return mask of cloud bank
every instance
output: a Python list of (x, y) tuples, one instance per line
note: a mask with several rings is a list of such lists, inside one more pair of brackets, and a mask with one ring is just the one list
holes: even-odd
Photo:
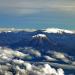
[[(36, 66), (35, 64), (31, 64), (30, 62), (25, 61), (21, 59), (20, 60), (20, 56), (22, 59), (25, 55), (26, 57), (26, 55), (18, 51), (14, 51), (14, 50), (8, 48), (4, 48), (0, 47), (0, 75), (64, 75), (64, 73), (63, 69), (60, 68), (56, 70), (57, 69), (53, 68), (48, 64), (40, 65)], [(16, 59), (12, 59), (15, 57), (19, 57)]]

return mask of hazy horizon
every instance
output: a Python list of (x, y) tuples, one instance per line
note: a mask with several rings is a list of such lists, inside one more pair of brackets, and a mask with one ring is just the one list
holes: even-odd
[(38, 29), (51, 28), (49, 27), (54, 28), (60, 28), (72, 30), (75, 30), (75, 1), (73, 0), (37, 0), (39, 1), (35, 0), (12, 0), (14, 1), (10, 0), (0, 0), (0, 29), (1, 27), (4, 28), (24, 28), (22, 29), (27, 28)]

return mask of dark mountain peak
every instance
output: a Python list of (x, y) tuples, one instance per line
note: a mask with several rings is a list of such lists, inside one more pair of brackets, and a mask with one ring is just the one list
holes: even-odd
[(49, 40), (47, 36), (44, 34), (39, 34), (32, 36), (32, 40), (30, 42), (30, 46), (38, 49), (49, 49), (53, 46), (53, 42)]

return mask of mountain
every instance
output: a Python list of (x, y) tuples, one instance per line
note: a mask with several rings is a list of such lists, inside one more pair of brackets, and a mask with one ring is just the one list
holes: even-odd
[(52, 44), (51, 43), (48, 38), (45, 34), (39, 34), (32, 36), (32, 40), (30, 42), (30, 46), (31, 46), (38, 49), (42, 49), (45, 48), (43, 49), (50, 48), (48, 47)]
[[(30, 71), (28, 72), (32, 72), (33, 69), (33, 71), (33, 72), (37, 72), (38, 71), (34, 71), (35, 70), (37, 70), (41, 72), (43, 71), (37, 69), (39, 69), (38, 67), (44, 67), (43, 65), (47, 64), (48, 64), (52, 66), (51, 67), (55, 67), (51, 69), (53, 70), (52, 71), (54, 70), (55, 74), (57, 72), (55, 72), (54, 68), (63, 68), (65, 72), (65, 75), (72, 75), (70, 74), (74, 75), (75, 73), (75, 32), (68, 30), (61, 29), (55, 28), (46, 28), (48, 29), (36, 30), (20, 30), (12, 29), (0, 30), (0, 61), (1, 59), (0, 64), (3, 70), (3, 68), (5, 66), (7, 67), (11, 67), (11, 69), (9, 68), (12, 73), (14, 73), (16, 72), (15, 69), (16, 71), (15, 67), (17, 67), (17, 71), (19, 70), (21, 72), (20, 70), (22, 70), (22, 72), (26, 72), (22, 69), (24, 68), (25, 69), (27, 65), (28, 64), (31, 68), (31, 66), (34, 67), (31, 70), (28, 68)], [(50, 69), (51, 68), (47, 65), (46, 69), (45, 68), (42, 70), (47, 70), (45, 71), (49, 70), (50, 73)], [(32, 74), (30, 75), (34, 74), (35, 73), (30, 73)], [(48, 70), (47, 67), (49, 67), (49, 69)], [(41, 75), (43, 73), (39, 74)], [(42, 66), (40, 65), (42, 64)], [(1, 65), (4, 65), (4, 66), (3, 66)], [(56, 74), (58, 75), (58, 73)], [(16, 74), (12, 74), (14, 75)], [(46, 75), (45, 73), (44, 75)]]
[[(13, 31), (15, 30), (12, 31), (10, 30), (6, 32), (7, 31), (0, 31), (1, 32), (0, 35), (0, 46), (3, 46), (12, 48), (16, 48), (16, 49), (20, 47), (32, 47), (36, 49), (43, 50), (41, 49), (46, 50), (57, 50), (57, 51), (61, 50), (62, 52), (66, 52), (67, 51), (69, 53), (74, 55), (75, 53), (73, 51), (75, 51), (75, 41), (74, 43), (75, 39), (75, 33), (72, 31), (62, 29), (52, 28), (48, 28), (48, 29), (39, 30), (31, 31), (26, 30), (28, 31), (24, 30), (17, 30)], [(71, 51), (72, 50), (72, 53)]]

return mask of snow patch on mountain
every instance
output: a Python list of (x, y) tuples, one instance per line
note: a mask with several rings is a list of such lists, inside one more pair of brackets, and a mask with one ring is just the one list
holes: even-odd
[(58, 33), (62, 34), (63, 33), (67, 33), (74, 34), (74, 32), (69, 30), (62, 29), (56, 28), (48, 28), (44, 30), (44, 32), (49, 33)]
[(46, 38), (48, 37), (44, 34), (38, 34), (31, 37), (35, 38)]

